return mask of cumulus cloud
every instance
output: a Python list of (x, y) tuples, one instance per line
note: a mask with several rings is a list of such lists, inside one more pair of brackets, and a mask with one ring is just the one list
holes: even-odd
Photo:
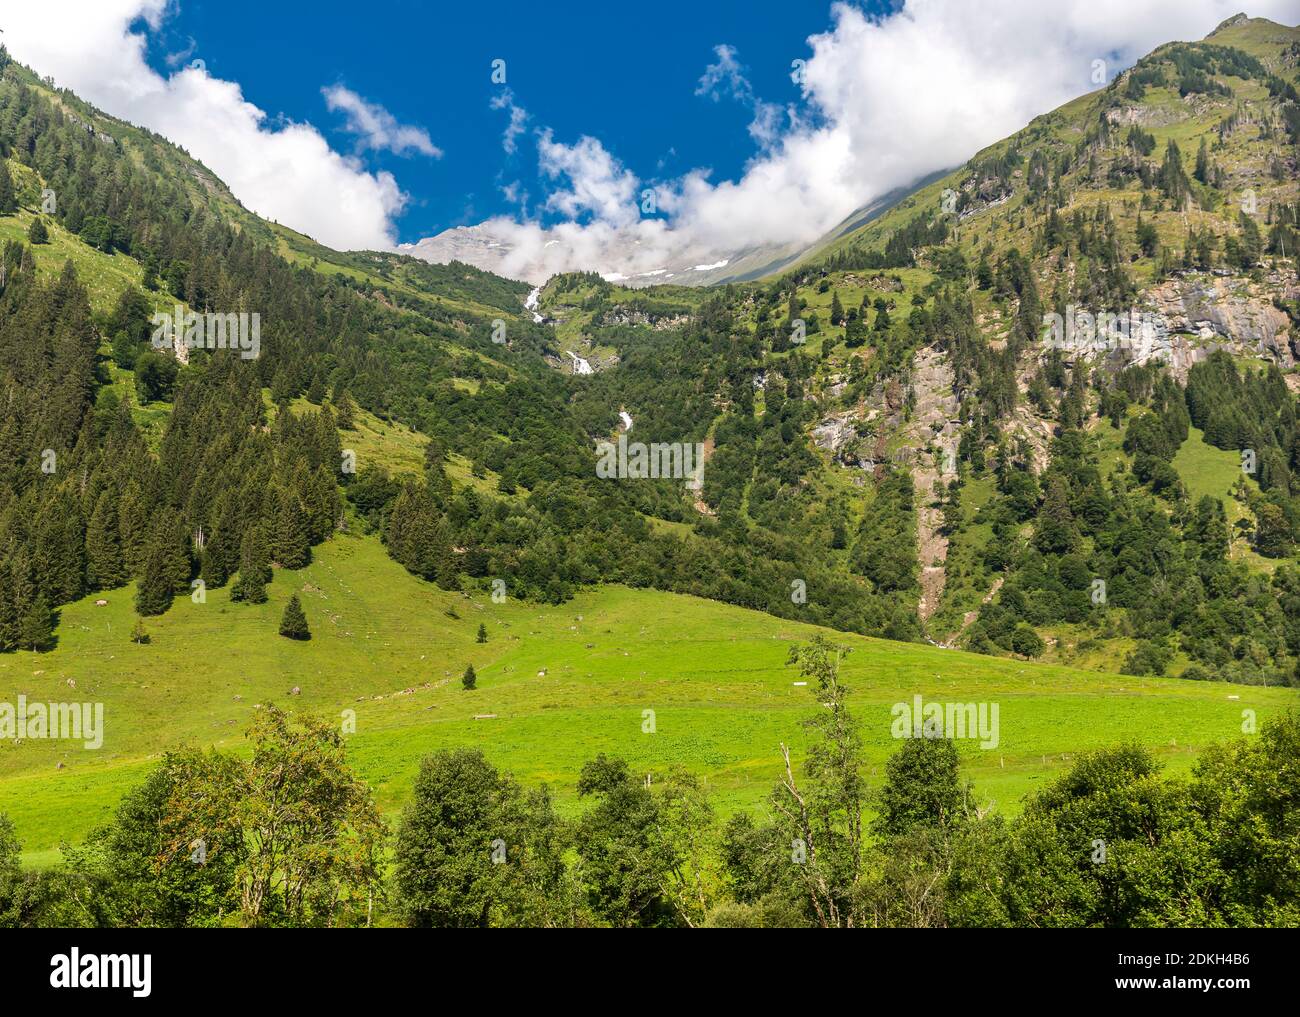
[[(896, 12), (875, 19), (848, 3), (831, 6), (829, 30), (807, 39), (807, 51), (791, 50), (805, 61), (799, 108), (792, 117), (756, 96), (735, 48), (721, 44), (699, 80), (696, 94), (716, 100), (735, 99), (756, 109), (750, 132), (759, 148), (737, 180), (716, 180), (706, 167), (654, 185), (659, 208), (669, 219), (642, 219), (635, 200), (642, 182), (595, 138), (584, 137), (569, 147), (542, 131), (541, 163), (564, 169), (552, 175), (560, 187), (542, 207), (569, 218), (558, 226), (498, 219), (484, 225), (494, 238), (494, 266), (516, 276), (539, 280), (552, 271), (579, 269), (632, 277), (678, 265), (709, 264), (756, 247), (810, 243), (873, 199), (936, 170), (959, 164), (981, 149), (1081, 93), (1092, 90), (1093, 60), (1105, 59), (1111, 76), (1163, 42), (1201, 38), (1237, 10), (1237, 0), (908, 0)], [(1259, 0), (1251, 15), (1294, 22), (1294, 0)]]
[(548, 197), (547, 207), (570, 219), (577, 220), (589, 214), (598, 222), (618, 228), (632, 225), (640, 215), (636, 198), (638, 179), (605, 149), (597, 139), (585, 136), (571, 146), (554, 141), (551, 130), (545, 130), (538, 136), (539, 168), (545, 178), (562, 182)]
[(340, 83), (321, 90), (330, 111), (342, 111), (346, 116), (346, 130), (359, 136), (359, 142), (364, 147), (378, 151), (385, 150), (401, 155), (410, 150), (435, 158), (441, 158), (444, 152), (433, 143), (426, 129), (417, 126), (401, 124), (383, 105), (370, 102)]
[(222, 178), (245, 206), (267, 218), (280, 221), (338, 249), (392, 248), (394, 240), (393, 220), (408, 200), (389, 172), (370, 173), (357, 161), (334, 151), (311, 124), (270, 123), (267, 113), (245, 100), (237, 83), (220, 80), (193, 64), (164, 79), (145, 60), (146, 35), (131, 27), (141, 18), (149, 31), (160, 29), (171, 0), (43, 0), (38, 4), (6, 4), (3, 39), (13, 56), (115, 116), (147, 127), (185, 148)]

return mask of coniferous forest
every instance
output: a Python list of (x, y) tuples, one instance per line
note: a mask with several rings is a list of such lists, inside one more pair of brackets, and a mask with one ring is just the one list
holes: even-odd
[[(533, 282), (404, 249), (340, 251), (250, 210), (206, 165), (161, 135), (106, 113), (0, 51), (0, 928), (403, 927), (1236, 929), (1300, 925), (1300, 30), (1238, 17), (1201, 42), (1168, 43), (1003, 140), (862, 210), (811, 246), (697, 285), (567, 269)], [(657, 465), (609, 478), (597, 464), (617, 446)], [(211, 342), (212, 329), (256, 318), (256, 343)], [(159, 324), (197, 321), (198, 341)]]

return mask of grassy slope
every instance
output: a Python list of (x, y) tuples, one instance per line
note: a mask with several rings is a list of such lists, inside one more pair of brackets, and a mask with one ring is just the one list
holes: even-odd
[[(213, 591), (201, 606), (182, 598), (165, 617), (148, 622), (155, 641), (146, 647), (130, 644), (131, 588), (111, 592), (104, 608), (90, 598), (64, 608), (58, 649), (43, 655), (20, 653), (0, 657), (0, 700), (31, 697), (104, 701), (109, 734), (99, 752), (51, 742), (0, 742), (0, 809), (12, 815), (34, 861), (51, 862), (60, 839), (77, 840), (105, 818), (124, 789), (140, 779), (159, 751), (180, 741), (237, 746), (256, 702), (273, 701), (328, 716), (357, 711), (351, 756), (391, 815), (407, 793), (420, 755), (443, 745), (481, 743), (491, 758), (529, 782), (550, 781), (568, 808), (578, 767), (598, 751), (620, 752), (644, 770), (681, 760), (702, 773), (724, 810), (759, 805), (776, 776), (779, 741), (803, 743), (799, 721), (815, 707), (806, 689), (796, 688), (784, 663), (786, 644), (813, 629), (695, 598), (619, 588), (592, 590), (558, 609), (464, 598), (417, 581), (388, 560), (375, 539), (344, 535), (318, 550), (314, 564), (299, 573), (278, 573), (267, 606), (230, 605), (227, 591)], [(1238, 733), (1243, 707), (1265, 714), (1297, 701), (1294, 691), (1122, 677), (844, 636), (856, 649), (847, 664), (874, 778), (890, 751), (889, 705), (912, 694), (1001, 703), (1002, 743), (994, 752), (963, 745), (967, 769), (981, 796), (1009, 811), (1069, 753), (1131, 737), (1157, 747), (1173, 765), (1187, 765), (1195, 748)], [(98, 310), (106, 311), (124, 284), (140, 279), (134, 260), (96, 253), (51, 224), (52, 244), (36, 252), (41, 271), (56, 271), (71, 254)], [(310, 240), (245, 216), (249, 228), (270, 231), (293, 260), (410, 292), (423, 292), (413, 277), (383, 278), (363, 259), (324, 254)], [(360, 414), (361, 429), (351, 446), (398, 472), (417, 470), (424, 439)], [(1222, 453), (1194, 439), (1180, 453), (1179, 469), (1195, 492), (1218, 493), (1226, 476)], [(316, 638), (296, 645), (275, 635), (279, 612), (292, 591), (301, 591)], [(961, 177), (933, 183), (869, 229), (882, 238)], [(0, 220), (0, 239), (25, 235), (30, 214)], [(903, 272), (900, 313), (929, 273)], [(480, 671), (480, 690), (463, 693), (458, 677), (468, 661)], [(836, 278), (846, 308), (861, 297), (851, 281)], [(966, 245), (984, 241), (978, 220), (962, 226)], [(642, 734), (642, 710), (656, 710), (657, 733)], [(820, 313), (831, 295), (800, 291)], [(487, 304), (452, 298), (457, 309), (482, 313)], [(230, 198), (220, 189), (207, 198), (229, 213)], [(488, 625), (489, 644), (473, 643), (479, 620)], [(462, 464), (452, 463), (453, 480), (470, 481)], [(577, 334), (587, 322), (580, 315), (569, 327)]]
[[(160, 750), (179, 743), (236, 747), (257, 703), (273, 702), (331, 718), (357, 711), (349, 755), (391, 816), (407, 794), (421, 755), (447, 745), (475, 744), (528, 783), (548, 781), (568, 807), (579, 766), (600, 751), (623, 754), (641, 771), (681, 762), (703, 774), (723, 811), (759, 805), (776, 777), (779, 742), (803, 743), (800, 721), (816, 707), (784, 663), (787, 645), (816, 631), (808, 626), (689, 597), (614, 587), (589, 590), (567, 605), (547, 607), (444, 592), (403, 572), (372, 537), (340, 536), (320, 548), (306, 570), (277, 573), (266, 606), (231, 605), (227, 590), (210, 591), (204, 605), (182, 597), (166, 615), (148, 622), (152, 644), (130, 643), (132, 588), (112, 591), (101, 608), (92, 596), (63, 608), (57, 648), (47, 654), (15, 653), (0, 658), (0, 700), (102, 701), (107, 735), (100, 751), (54, 741), (0, 742), (0, 810), (10, 813), (33, 861), (50, 862), (61, 839), (75, 841), (106, 818), (123, 790), (140, 779)], [(1152, 745), (1177, 765), (1186, 765), (1194, 749), (1238, 733), (1243, 706), (1267, 714), (1297, 701), (1294, 691), (1111, 676), (842, 635), (855, 650), (846, 663), (874, 779), (892, 749), (889, 706), (912, 695), (1001, 704), (1001, 745), (990, 752), (963, 743), (966, 767), (982, 798), (1014, 812), (1019, 798), (1063, 763), (1062, 754), (1132, 738)], [(299, 591), (314, 634), (309, 643), (293, 643), (276, 635), (282, 606)], [(459, 679), (467, 662), (480, 674), (478, 691), (463, 692)], [(642, 734), (643, 710), (655, 710), (657, 733)], [(488, 627), (488, 643), (474, 643), (480, 621)]]

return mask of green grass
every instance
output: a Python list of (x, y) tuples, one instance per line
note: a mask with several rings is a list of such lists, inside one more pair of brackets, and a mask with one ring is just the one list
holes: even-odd
[[(1248, 485), (1255, 486), (1255, 479), (1242, 473), (1242, 460), (1239, 452), (1215, 448), (1204, 441), (1203, 432), (1193, 427), (1175, 457), (1173, 464), (1187, 489), (1190, 500), (1194, 503), (1203, 496), (1210, 496), (1223, 502), (1230, 533), (1235, 533), (1234, 524), (1240, 519), (1253, 517), (1246, 506), (1230, 493), (1239, 480), (1245, 477)], [(1257, 554), (1243, 538), (1232, 540), (1229, 557), (1246, 561), (1251, 567), (1272, 572), (1277, 563)]]
[[(107, 254), (87, 245), (77, 236), (68, 232), (50, 216), (43, 216), (49, 236), (49, 243), (31, 246), (39, 278), (46, 280), (57, 278), (68, 259), (72, 261), (80, 281), (85, 286), (92, 309), (101, 313), (110, 312), (124, 288), (141, 285), (142, 271), (138, 262), (121, 253)], [(27, 232), (35, 215), (21, 208), (15, 215), (0, 216), (0, 242), (17, 241), (27, 244)], [(176, 301), (167, 295), (146, 291), (154, 310), (170, 310)]]
[[(104, 702), (106, 732), (101, 750), (55, 741), (0, 742), (0, 810), (11, 814), (32, 863), (50, 864), (61, 841), (76, 842), (108, 817), (123, 791), (139, 781), (162, 750), (183, 743), (238, 749), (257, 704), (269, 702), (335, 719), (354, 709), (357, 732), (349, 737), (349, 756), (391, 818), (407, 796), (421, 756), (444, 746), (475, 745), (527, 783), (549, 782), (563, 810), (573, 809), (575, 775), (599, 751), (626, 756), (636, 771), (653, 771), (679, 761), (702, 775), (721, 812), (760, 806), (778, 774), (779, 744), (805, 745), (800, 721), (816, 710), (814, 698), (785, 664), (788, 644), (811, 636), (815, 628), (696, 598), (618, 587), (592, 589), (558, 608), (449, 593), (414, 578), (389, 560), (374, 537), (339, 536), (317, 549), (313, 563), (299, 572), (277, 572), (265, 606), (232, 605), (227, 590), (211, 590), (202, 605), (182, 596), (165, 616), (146, 621), (153, 641), (141, 647), (127, 638), (134, 618), (130, 587), (63, 607), (57, 648), (45, 654), (21, 652), (0, 657), (0, 700)], [(874, 783), (895, 744), (890, 735), (890, 705), (912, 697), (1000, 703), (1001, 743), (996, 751), (960, 746), (981, 800), (1013, 813), (1023, 795), (1066, 764), (1065, 755), (1132, 738), (1153, 746), (1175, 766), (1185, 766), (1200, 746), (1237, 735), (1244, 706), (1266, 715), (1298, 701), (1295, 691), (1113, 676), (851, 636), (838, 636), (855, 649), (844, 664)], [(293, 591), (301, 596), (314, 638), (303, 644), (277, 636), (279, 614)], [(480, 688), (467, 694), (458, 680), (467, 662), (475, 665)], [(656, 733), (642, 733), (645, 710), (654, 710)], [(480, 621), (488, 627), (488, 644), (474, 642)]]

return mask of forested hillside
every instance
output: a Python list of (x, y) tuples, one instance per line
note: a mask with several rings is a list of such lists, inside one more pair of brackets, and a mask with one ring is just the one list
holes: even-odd
[[(99, 116), (66, 93), (51, 94), (25, 69), (7, 61), (0, 87), (0, 145), (5, 153), (1, 226), (9, 231), (3, 278), (5, 385), (14, 412), (6, 418), (0, 599), (4, 647), (44, 647), (55, 637), (57, 606), (85, 593), (148, 577), (140, 614), (155, 614), (199, 578), (210, 587), (273, 563), (291, 568), (347, 519), (339, 507), (345, 493), (357, 524), (385, 535), (393, 555), (417, 573), (453, 588), (464, 580), (503, 580), (513, 595), (561, 601), (581, 584), (620, 581), (685, 591), (793, 615), (789, 586), (796, 577), (826, 592), (802, 614), (858, 631), (888, 631), (890, 606), (844, 574), (837, 575), (799, 542), (729, 539), (705, 521), (688, 537), (654, 528), (651, 518), (680, 522), (695, 515), (680, 483), (607, 484), (595, 477), (593, 440), (612, 431), (616, 408), (594, 406), (547, 362), (553, 340), (522, 310), (526, 288), (461, 265), (440, 267), (393, 255), (335, 254), (251, 217), (204, 169), (159, 139)], [(150, 316), (179, 302), (197, 313), (257, 312), (261, 321), (261, 355), (249, 360), (220, 351), (155, 349)], [(352, 404), (428, 435), (425, 468), (400, 478), (361, 455), (344, 462)], [(737, 358), (726, 312), (698, 319), (674, 341), (711, 348), (717, 374), (703, 368), (691, 387), (707, 393)], [(676, 441), (703, 436), (704, 427), (674, 430), (685, 411), (674, 405), (658, 428)], [(445, 476), (449, 455), (466, 464), (476, 483), (452, 484)], [(46, 191), (54, 196), (54, 211), (41, 212)], [(305, 395), (303, 411), (287, 409)]]
[[(1294, 925), (1300, 917), (1294, 808), (1300, 652), (1300, 30), (1235, 17), (1202, 43), (1172, 43), (769, 279), (720, 287), (625, 289), (592, 272), (554, 276), (540, 292), (456, 262), (437, 266), (389, 252), (337, 252), (249, 212), (209, 170), (161, 137), (109, 117), (0, 53), (0, 674), (9, 700), (85, 695), (113, 710), (106, 741), (82, 753), (69, 741), (5, 733), (0, 750), (0, 926), (865, 926)], [(989, 719), (983, 742), (919, 733), (922, 694)], [(915, 702), (918, 734), (894, 729)]]
[[(891, 604), (891, 636), (1128, 671), (1279, 685), (1299, 681), (1300, 430), (1297, 424), (1300, 311), (1297, 159), (1300, 32), (1238, 17), (1203, 42), (1165, 45), (1096, 92), (1048, 114), (766, 286), (727, 287), (710, 298), (709, 313), (730, 312), (740, 336), (728, 382), (696, 395), (692, 427), (706, 419), (714, 446), (702, 497), (724, 532), (779, 533), (859, 578)], [(640, 419), (663, 420), (663, 401), (683, 409), (704, 357), (697, 343), (673, 352), (678, 318), (693, 313), (682, 290), (625, 291), (598, 280), (563, 277), (548, 283), (542, 301), (563, 343), (618, 363), (582, 387)]]

